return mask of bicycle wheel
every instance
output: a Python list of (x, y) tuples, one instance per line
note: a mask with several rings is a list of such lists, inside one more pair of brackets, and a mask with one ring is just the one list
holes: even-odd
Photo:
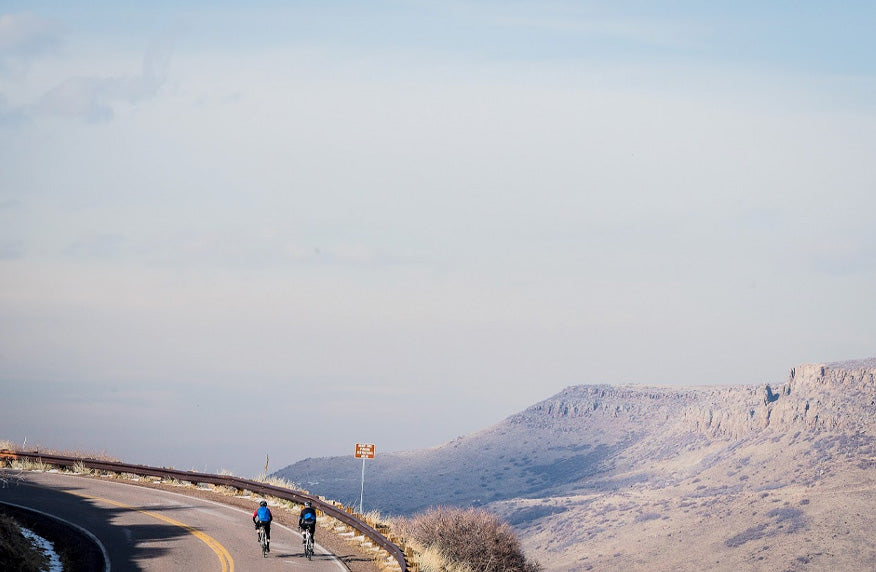
[(266, 533), (262, 527), (260, 530), (260, 539), (263, 556), (266, 558), (268, 553), (268, 542)]
[(305, 534), (305, 555), (309, 561), (311, 560), (313, 555), (313, 540), (312, 535), (309, 530)]

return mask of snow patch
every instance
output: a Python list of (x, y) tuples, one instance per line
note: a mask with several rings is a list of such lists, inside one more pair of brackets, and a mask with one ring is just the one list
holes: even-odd
[(45, 553), (49, 560), (49, 565), (46, 572), (63, 572), (63, 567), (58, 555), (54, 550), (53, 543), (38, 535), (29, 529), (22, 527), (20, 529), (23, 535), (35, 545), (41, 551)]

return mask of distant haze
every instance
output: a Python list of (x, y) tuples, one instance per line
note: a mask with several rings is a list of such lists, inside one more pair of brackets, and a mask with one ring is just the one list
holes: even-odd
[(131, 6), (11, 1), (0, 6), (0, 439), (52, 448), (107, 452), (129, 461), (214, 471), (226, 468), (247, 476), (306, 457), (351, 454), (356, 441), (375, 442), (378, 452), (430, 447), (496, 422), (570, 385), (588, 383), (727, 384), (783, 380), (788, 365), (872, 356), (876, 330), (876, 199), (873, 7), (800, 2), (791, 9), (744, 1), (728, 7), (656, 3), (631, 8), (578, 2), (322, 3), (153, 3)]

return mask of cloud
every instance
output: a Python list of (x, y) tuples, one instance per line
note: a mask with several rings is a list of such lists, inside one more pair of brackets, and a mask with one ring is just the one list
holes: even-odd
[(69, 78), (42, 96), (33, 108), (36, 113), (43, 114), (78, 117), (90, 122), (108, 121), (114, 117), (114, 107), (122, 102), (132, 104), (155, 96), (165, 81), (168, 59), (161, 57), (154, 52), (150, 52), (146, 56), (141, 74), (137, 76), (114, 78), (82, 77)]
[[(125, 245), (125, 253), (156, 267), (197, 269), (201, 272), (211, 268), (255, 271), (276, 268), (346, 268), (350, 270), (370, 268), (398, 268), (414, 266), (422, 262), (407, 249), (399, 246), (374, 244), (374, 239), (368, 236), (347, 238), (328, 234), (302, 236), (292, 232), (268, 228), (237, 228), (227, 227), (220, 230), (210, 230), (186, 228), (156, 236), (148, 229), (131, 230), (131, 236)], [(107, 247), (109, 236), (93, 236), (77, 240), (64, 254), (78, 256), (94, 251), (93, 247)], [(123, 246), (117, 241), (116, 247)]]
[(826, 237), (822, 236), (818, 242), (812, 246), (810, 261), (815, 271), (832, 276), (845, 276), (867, 274), (872, 274), (876, 269), (876, 236), (871, 237), (855, 236), (842, 236)]
[(26, 124), (28, 117), (21, 109), (8, 108), (5, 104), (5, 99), (0, 93), (0, 126), (17, 127)]
[(782, 212), (778, 208), (758, 207), (752, 207), (744, 210), (739, 213), (736, 220), (741, 229), (752, 231), (771, 231), (776, 229), (783, 224)]
[(15, 240), (17, 241), (0, 241), (0, 260), (18, 259), (23, 257), (25, 252), (24, 247), (24, 242)]
[(33, 104), (26, 108), (30, 115), (58, 116), (78, 118), (90, 123), (104, 122), (113, 119), (116, 109), (122, 104), (135, 104), (155, 97), (165, 82), (172, 53), (172, 41), (163, 40), (153, 44), (144, 57), (142, 68), (139, 74), (123, 77), (109, 77), (87, 76), (69, 77), (45, 93)]
[(547, 32), (573, 34), (581, 38), (604, 39), (641, 45), (659, 47), (687, 47), (690, 43), (691, 31), (675, 23), (625, 19), (592, 18), (579, 14), (571, 17), (561, 17), (549, 18), (525, 16), (521, 17), (500, 17), (495, 20), (498, 25), (542, 30)]
[[(20, 78), (26, 75), (33, 61), (55, 50), (60, 41), (60, 27), (52, 20), (29, 14), (0, 14), (0, 78)], [(25, 110), (10, 105), (4, 93), (0, 90), (0, 126), (17, 127), (26, 123), (27, 117)]]
[(77, 240), (68, 246), (65, 253), (75, 258), (99, 258), (103, 259), (114, 258), (118, 258), (120, 253), (125, 245), (125, 238), (121, 236), (112, 234), (98, 234), (84, 237)]
[[(15, 106), (9, 105), (4, 94), (0, 92), (0, 125), (21, 125), (34, 116), (56, 116), (77, 118), (93, 123), (111, 120), (120, 104), (135, 104), (155, 97), (165, 82), (173, 50), (173, 34), (168, 34), (153, 43), (145, 55), (140, 73), (119, 77), (97, 75), (69, 77), (61, 81), (31, 103)], [(34, 60), (55, 51), (62, 41), (61, 27), (53, 20), (29, 14), (0, 14), (0, 76), (20, 77), (26, 74)]]
[(14, 199), (0, 199), (0, 211), (7, 210), (12, 210), (20, 208), (23, 204), (21, 200), (12, 198)]
[(52, 20), (29, 14), (1, 14), (0, 19), (0, 74), (20, 74), (27, 70), (32, 60), (56, 49), (60, 39), (60, 26)]

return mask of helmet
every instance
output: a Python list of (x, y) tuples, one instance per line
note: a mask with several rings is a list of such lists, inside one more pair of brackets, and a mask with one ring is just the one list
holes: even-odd
[(306, 501), (304, 504), (304, 506), (308, 508), (312, 507), (312, 502), (310, 501)]
[(265, 507), (267, 506), (267, 502), (265, 500), (261, 500), (259, 504), (261, 507)]

